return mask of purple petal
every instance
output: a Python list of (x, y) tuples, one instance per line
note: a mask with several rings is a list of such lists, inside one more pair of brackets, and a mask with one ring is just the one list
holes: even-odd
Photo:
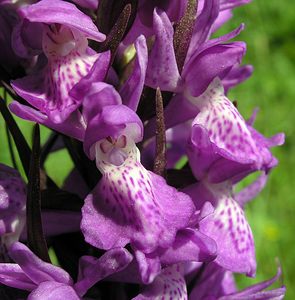
[(62, 300), (66, 299), (75, 300), (79, 300), (81, 299), (77, 294), (73, 288), (69, 285), (63, 283), (52, 281), (46, 281), (41, 283), (40, 283), (37, 288), (29, 295), (28, 300)]
[(281, 275), (281, 268), (279, 267), (276, 275), (272, 278), (263, 282), (253, 285), (238, 292), (232, 293), (226, 296), (219, 298), (221, 300), (255, 300), (266, 300), (283, 299), (285, 295), (287, 289), (283, 286), (279, 288), (266, 291), (262, 291), (272, 285), (275, 281), (276, 282)]
[(160, 273), (161, 269), (161, 266), (159, 258), (157, 255), (147, 254), (142, 253), (144, 252), (139, 251), (135, 251), (136, 260), (138, 265), (138, 269), (141, 277), (142, 282), (145, 284), (149, 284), (153, 282), (156, 276)]
[(89, 56), (77, 51), (72, 51), (71, 53), (65, 56), (58, 56), (55, 60), (49, 61), (48, 65), (41, 71), (32, 74), (20, 79), (13, 81), (12, 86), (17, 93), (33, 106), (39, 109), (41, 112), (46, 114), (53, 123), (61, 123), (68, 118), (70, 114), (78, 108), (82, 101), (82, 97), (78, 100), (71, 97), (69, 93), (73, 87), (83, 76), (87, 75), (98, 56), (98, 55)]
[(16, 24), (16, 25), (13, 29), (11, 40), (11, 44), (14, 51), (17, 55), (23, 58), (31, 58), (36, 55), (42, 54), (42, 43), (43, 25), (39, 23), (32, 23), (25, 19)]
[(5, 285), (16, 288), (31, 291), (36, 288), (36, 284), (29, 279), (21, 268), (21, 267), (16, 264), (8, 263), (1, 263), (0, 266), (0, 282)]
[(27, 277), (31, 279), (35, 284), (39, 284), (44, 281), (54, 281), (68, 285), (72, 285), (72, 280), (68, 273), (64, 271), (64, 270), (49, 263), (44, 262), (40, 259), (33, 253), (22, 243), (16, 242), (10, 247), (9, 254), (12, 259), (19, 265)]
[(82, 209), (82, 216), (81, 229), (84, 235), (86, 241), (90, 244), (98, 248), (103, 249), (111, 249), (115, 247), (124, 247), (130, 240), (128, 237), (126, 226), (117, 223), (117, 219), (109, 218), (107, 215), (111, 213), (101, 213), (102, 209), (100, 206), (105, 204), (104, 201), (96, 201), (102, 196), (99, 187), (96, 187), (93, 192), (86, 197), (84, 205)]
[(80, 296), (83, 296), (87, 291), (90, 288), (97, 282), (109, 276), (126, 268), (127, 265), (131, 262), (133, 258), (131, 254), (125, 249), (121, 248), (116, 248), (107, 252), (98, 259), (89, 256), (85, 256), (80, 259), (79, 274), (78, 282), (75, 285), (75, 289)]
[(58, 124), (54, 123), (48, 119), (48, 117), (37, 110), (31, 107), (21, 104), (14, 100), (9, 106), (10, 109), (14, 114), (23, 119), (39, 123), (44, 125), (57, 131), (70, 136), (79, 140), (83, 140), (83, 138), (85, 131), (81, 117), (80, 113), (74, 112), (65, 122)]
[(261, 192), (267, 182), (268, 176), (264, 173), (258, 177), (255, 181), (248, 186), (243, 189), (235, 195), (235, 198), (241, 207), (244, 207), (245, 204), (255, 198)]
[(214, 263), (211, 263), (203, 267), (203, 272), (199, 274), (200, 268), (196, 271), (194, 276), (199, 276), (197, 283), (194, 287), (189, 296), (189, 300), (201, 300), (206, 299), (214, 300), (221, 299), (222, 296), (227, 294), (236, 292), (236, 286), (234, 280), (233, 273), (226, 270), (219, 266)]
[(239, 66), (237, 63), (236, 67), (235, 65), (223, 79), (222, 77), (222, 82), (226, 93), (230, 88), (239, 84), (247, 79), (251, 76), (253, 71), (253, 67), (251, 65)]
[(202, 52), (209, 48), (219, 45), (220, 45), (236, 37), (244, 28), (244, 24), (241, 24), (240, 26), (231, 32), (220, 37), (209, 40), (201, 45), (200, 46), (193, 54), (190, 59), (191, 60), (193, 59)]
[(105, 39), (105, 35), (99, 32), (97, 28), (89, 17), (76, 8), (76, 6), (70, 3), (59, 0), (43, 0), (38, 3), (26, 6), (21, 8), (19, 12), (23, 17), (33, 22), (37, 22), (51, 24), (56, 24), (54, 23), (65, 25), (77, 30), (83, 33), (88, 37), (95, 40), (99, 41), (103, 41)]
[(100, 114), (105, 106), (109, 106), (111, 105), (115, 107), (123, 103), (122, 102), (120, 95), (113, 86), (103, 82), (96, 82), (91, 84), (87, 91), (83, 96), (84, 97), (83, 106), (83, 117), (85, 118), (85, 122), (88, 123), (99, 114)]
[(251, 229), (245, 217), (243, 210), (236, 201), (232, 198), (230, 188), (225, 185), (208, 185), (205, 189), (212, 193), (212, 198), (215, 203), (215, 210), (214, 214), (202, 220), (199, 225), (200, 231), (203, 232), (217, 242), (218, 254), (216, 259), (216, 263), (228, 270), (235, 272), (245, 273), (249, 276), (254, 276), (256, 269), (255, 251), (253, 238)]
[(216, 19), (212, 27), (212, 32), (215, 32), (220, 28), (233, 17), (233, 14), (231, 9), (227, 9), (229, 10), (220, 11), (217, 18)]
[(212, 47), (208, 48), (193, 59), (190, 60), (185, 69), (183, 73), (183, 78), (185, 78), (185, 83), (190, 94), (195, 97), (198, 96), (204, 92), (215, 77), (222, 79), (227, 76), (227, 75), (234, 66), (240, 63), (242, 58), (245, 53), (245, 44), (241, 42), (233, 42), (233, 43), (222, 45), (216, 45)]
[(124, 84), (120, 90), (120, 93), (122, 97), (124, 104), (129, 107), (133, 110), (136, 111), (140, 98), (144, 84), (145, 80), (147, 65), (147, 60), (148, 54), (146, 42), (145, 38), (141, 34), (137, 39), (135, 43), (136, 53), (137, 53), (134, 68), (132, 73), (128, 79)]
[(202, 44), (208, 39), (211, 33), (211, 29), (214, 22), (218, 15), (219, 9), (219, 5), (218, 0), (206, 0), (208, 1), (204, 1), (204, 5), (201, 12), (197, 18), (195, 25), (188, 52), (187, 57), (187, 61), (192, 55), (200, 46)]
[(220, 3), (220, 10), (232, 9), (234, 8), (248, 3), (252, 1), (250, 0), (221, 0)]
[(153, 26), (153, 12), (155, 7), (156, 7), (166, 12), (171, 22), (175, 22), (179, 20), (183, 15), (185, 11), (187, 4), (187, 0), (181, 0), (183, 1), (175, 0), (142, 0), (144, 1), (139, 1), (138, 6), (136, 18), (129, 32), (124, 40), (124, 44), (127, 45), (132, 44), (138, 36), (142, 34), (146, 37), (148, 37), (154, 34)]
[(74, 98), (78, 101), (88, 94), (91, 87), (93, 83), (104, 81), (105, 78), (109, 69), (110, 58), (111, 56), (110, 51), (106, 51), (99, 54), (97, 59), (93, 65), (93, 66), (87, 75), (82, 78), (81, 79), (76, 85), (75, 84), (71, 90), (70, 89), (69, 95)]
[(146, 84), (151, 87), (155, 88), (159, 87), (163, 90), (168, 91), (175, 91), (179, 84), (180, 78), (177, 65), (174, 51), (173, 46), (173, 28), (171, 23), (168, 17), (165, 12), (155, 9), (154, 14), (154, 28), (156, 35), (156, 37), (149, 59), (146, 77)]
[(161, 261), (164, 265), (168, 265), (180, 262), (190, 261), (205, 262), (211, 261), (215, 259), (217, 251), (216, 243), (210, 238), (208, 236), (197, 230), (187, 229), (183, 229), (185, 230), (180, 230), (177, 234), (174, 244), (169, 248), (165, 252), (161, 257)]

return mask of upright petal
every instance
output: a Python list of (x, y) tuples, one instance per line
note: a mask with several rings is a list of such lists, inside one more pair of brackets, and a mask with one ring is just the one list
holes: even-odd
[(123, 100), (123, 104), (127, 106), (136, 111), (140, 98), (144, 84), (145, 80), (147, 66), (148, 60), (147, 62), (148, 52), (146, 42), (144, 36), (139, 36), (135, 42), (136, 56), (135, 64), (132, 73), (128, 79), (124, 84), (120, 90), (120, 94)]
[(155, 9), (154, 14), (154, 20), (153, 24), (156, 35), (155, 41), (150, 55), (148, 65), (146, 79), (146, 84), (151, 87), (155, 88), (159, 87), (165, 91), (175, 91), (180, 83), (180, 75), (178, 71), (173, 45), (173, 28), (171, 23), (168, 17), (165, 12)]

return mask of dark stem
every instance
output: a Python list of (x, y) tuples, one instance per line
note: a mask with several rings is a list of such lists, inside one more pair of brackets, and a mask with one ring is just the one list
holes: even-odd
[(156, 91), (156, 154), (155, 158), (153, 172), (163, 177), (165, 177), (166, 158), (166, 145), (165, 124), (164, 115), (163, 100), (161, 92), (159, 86)]
[(28, 245), (31, 250), (41, 259), (46, 262), (51, 262), (48, 254), (48, 250), (46, 241), (44, 236), (41, 215), (41, 202), (40, 179), (40, 133), (39, 126), (37, 123), (34, 128), (33, 141), (32, 152), (29, 171), (27, 196), (26, 211), (27, 218), (26, 222), (27, 226), (27, 235)]

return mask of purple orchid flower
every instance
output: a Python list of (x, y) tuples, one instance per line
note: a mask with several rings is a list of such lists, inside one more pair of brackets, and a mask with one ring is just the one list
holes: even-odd
[(196, 178), (201, 179), (206, 176), (210, 182), (221, 182), (229, 179), (236, 181), (256, 170), (263, 170), (267, 173), (278, 162), (271, 154), (269, 150), (270, 147), (283, 144), (284, 140), (284, 134), (278, 134), (268, 140), (252, 128), (250, 123), (246, 123), (236, 108), (224, 95), (223, 87), (221, 85), (220, 80), (215, 79), (209, 86), (206, 92), (199, 97), (190, 97), (191, 101), (199, 108), (199, 112), (192, 123), (191, 139), (189, 143), (188, 154), (191, 166)]
[(23, 244), (16, 242), (11, 247), (9, 251), (9, 255), (17, 264), (9, 263), (0, 264), (0, 283), (20, 289), (26, 290), (31, 292), (28, 299), (33, 300), (42, 299), (46, 300), (69, 299), (77, 300), (81, 299), (94, 284), (110, 275), (123, 269), (131, 262), (132, 258), (131, 254), (127, 250), (120, 248), (112, 249), (99, 258), (85, 256), (80, 259), (79, 273), (77, 283), (74, 283), (72, 279), (68, 273), (62, 269), (49, 263), (44, 262), (34, 254)]
[[(181, 74), (179, 73), (173, 46), (173, 27), (167, 15), (163, 11), (155, 10), (154, 15), (155, 41), (149, 57), (149, 61), (146, 78), (146, 84), (154, 88), (159, 86), (161, 90), (174, 92), (175, 93), (165, 110), (165, 121), (167, 129), (191, 119), (195, 117), (199, 110), (197, 106), (192, 104), (189, 98), (200, 96), (207, 88), (214, 78), (218, 77), (222, 80), (226, 90), (238, 83), (246, 79), (251, 73), (251, 67), (247, 66), (239, 67), (242, 58), (245, 53), (246, 45), (242, 42), (223, 43), (239, 34), (243, 27), (242, 25), (234, 31), (224, 36), (207, 41), (208, 32), (207, 23), (212, 21), (200, 18), (196, 25), (199, 30), (191, 41), (194, 51), (188, 52), (184, 66)], [(154, 135), (155, 129), (155, 120), (153, 117), (146, 126), (145, 134), (145, 138), (149, 138)], [(210, 12), (213, 8), (205, 6)]]
[(142, 123), (134, 112), (123, 105), (111, 105), (103, 108), (100, 114), (89, 121), (89, 126), (85, 135), (85, 149), (92, 159), (95, 157), (97, 166), (103, 177), (95, 189), (86, 199), (82, 212), (83, 216), (81, 225), (86, 241), (98, 248), (107, 249), (120, 246), (122, 247), (129, 243), (136, 249), (144, 253), (151, 253), (159, 247), (167, 248), (174, 242), (176, 233), (180, 229), (185, 228), (194, 210), (191, 200), (182, 193), (167, 185), (164, 179), (146, 170), (140, 163), (140, 154), (135, 144), (142, 138)]
[(88, 38), (98, 41), (103, 41), (106, 37), (98, 31), (91, 19), (80, 11), (72, 4), (58, 0), (43, 0), (39, 2), (19, 9), (19, 13), (23, 19), (24, 25), (27, 21), (42, 24), (42, 50), (47, 59), (47, 63), (44, 68), (37, 70), (24, 78), (15, 80), (12, 85), (15, 91), (28, 102), (42, 113), (46, 115), (51, 122), (56, 123), (61, 123), (69, 117), (81, 104), (81, 100), (74, 99), (68, 94), (74, 85), (87, 75), (100, 55), (95, 53), (88, 47)]
[[(104, 83), (93, 83), (90, 88), (86, 86), (89, 94), (84, 100), (83, 111), (87, 125), (84, 143), (84, 150), (91, 159), (96, 159), (97, 166), (103, 176), (96, 188), (87, 196), (82, 212), (83, 216), (81, 228), (87, 242), (98, 248), (109, 249), (130, 243), (134, 250), (143, 283), (149, 283), (161, 270), (161, 261), (173, 263), (177, 253), (195, 253), (190, 255), (191, 259), (200, 260), (213, 259), (216, 251), (215, 243), (200, 233), (178, 231), (186, 228), (194, 211), (194, 207), (190, 199), (166, 184), (164, 179), (145, 169), (140, 162), (140, 153), (135, 144), (142, 139), (142, 123), (133, 110), (122, 104), (120, 96), (113, 87)], [(132, 101), (127, 102), (134, 110), (137, 106), (139, 94), (132, 89), (122, 89), (126, 91), (131, 90), (133, 96)], [(168, 251), (171, 244), (175, 250)], [(181, 254), (178, 261), (182, 260)], [(187, 246), (187, 252), (183, 250)]]
[(1, 261), (5, 261), (8, 259), (7, 254), (7, 250), (13, 242), (18, 241), (25, 224), (26, 187), (18, 172), (12, 168), (9, 167), (2, 164), (0, 164), (0, 239), (1, 237), (0, 244), (1, 248), (0, 253), (1, 253), (0, 258)]

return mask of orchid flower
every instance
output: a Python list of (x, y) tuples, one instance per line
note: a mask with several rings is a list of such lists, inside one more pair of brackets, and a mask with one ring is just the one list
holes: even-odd
[[(33, 22), (38, 25), (42, 24), (42, 53), (46, 56), (47, 62), (44, 67), (36, 70), (31, 74), (21, 79), (18, 79), (13, 82), (13, 86), (16, 92), (33, 106), (48, 117), (48, 119), (54, 123), (60, 123), (67, 119), (80, 105), (82, 102), (72, 98), (69, 93), (73, 86), (81, 80), (91, 69), (100, 55), (95, 53), (88, 47), (88, 39), (92, 39), (98, 41), (104, 41), (105, 35), (99, 32), (89, 17), (77, 9), (73, 4), (59, 0), (43, 0), (37, 3), (20, 8), (19, 12), (25, 25), (25, 21)], [(39, 28), (35, 24), (35, 28)]]

